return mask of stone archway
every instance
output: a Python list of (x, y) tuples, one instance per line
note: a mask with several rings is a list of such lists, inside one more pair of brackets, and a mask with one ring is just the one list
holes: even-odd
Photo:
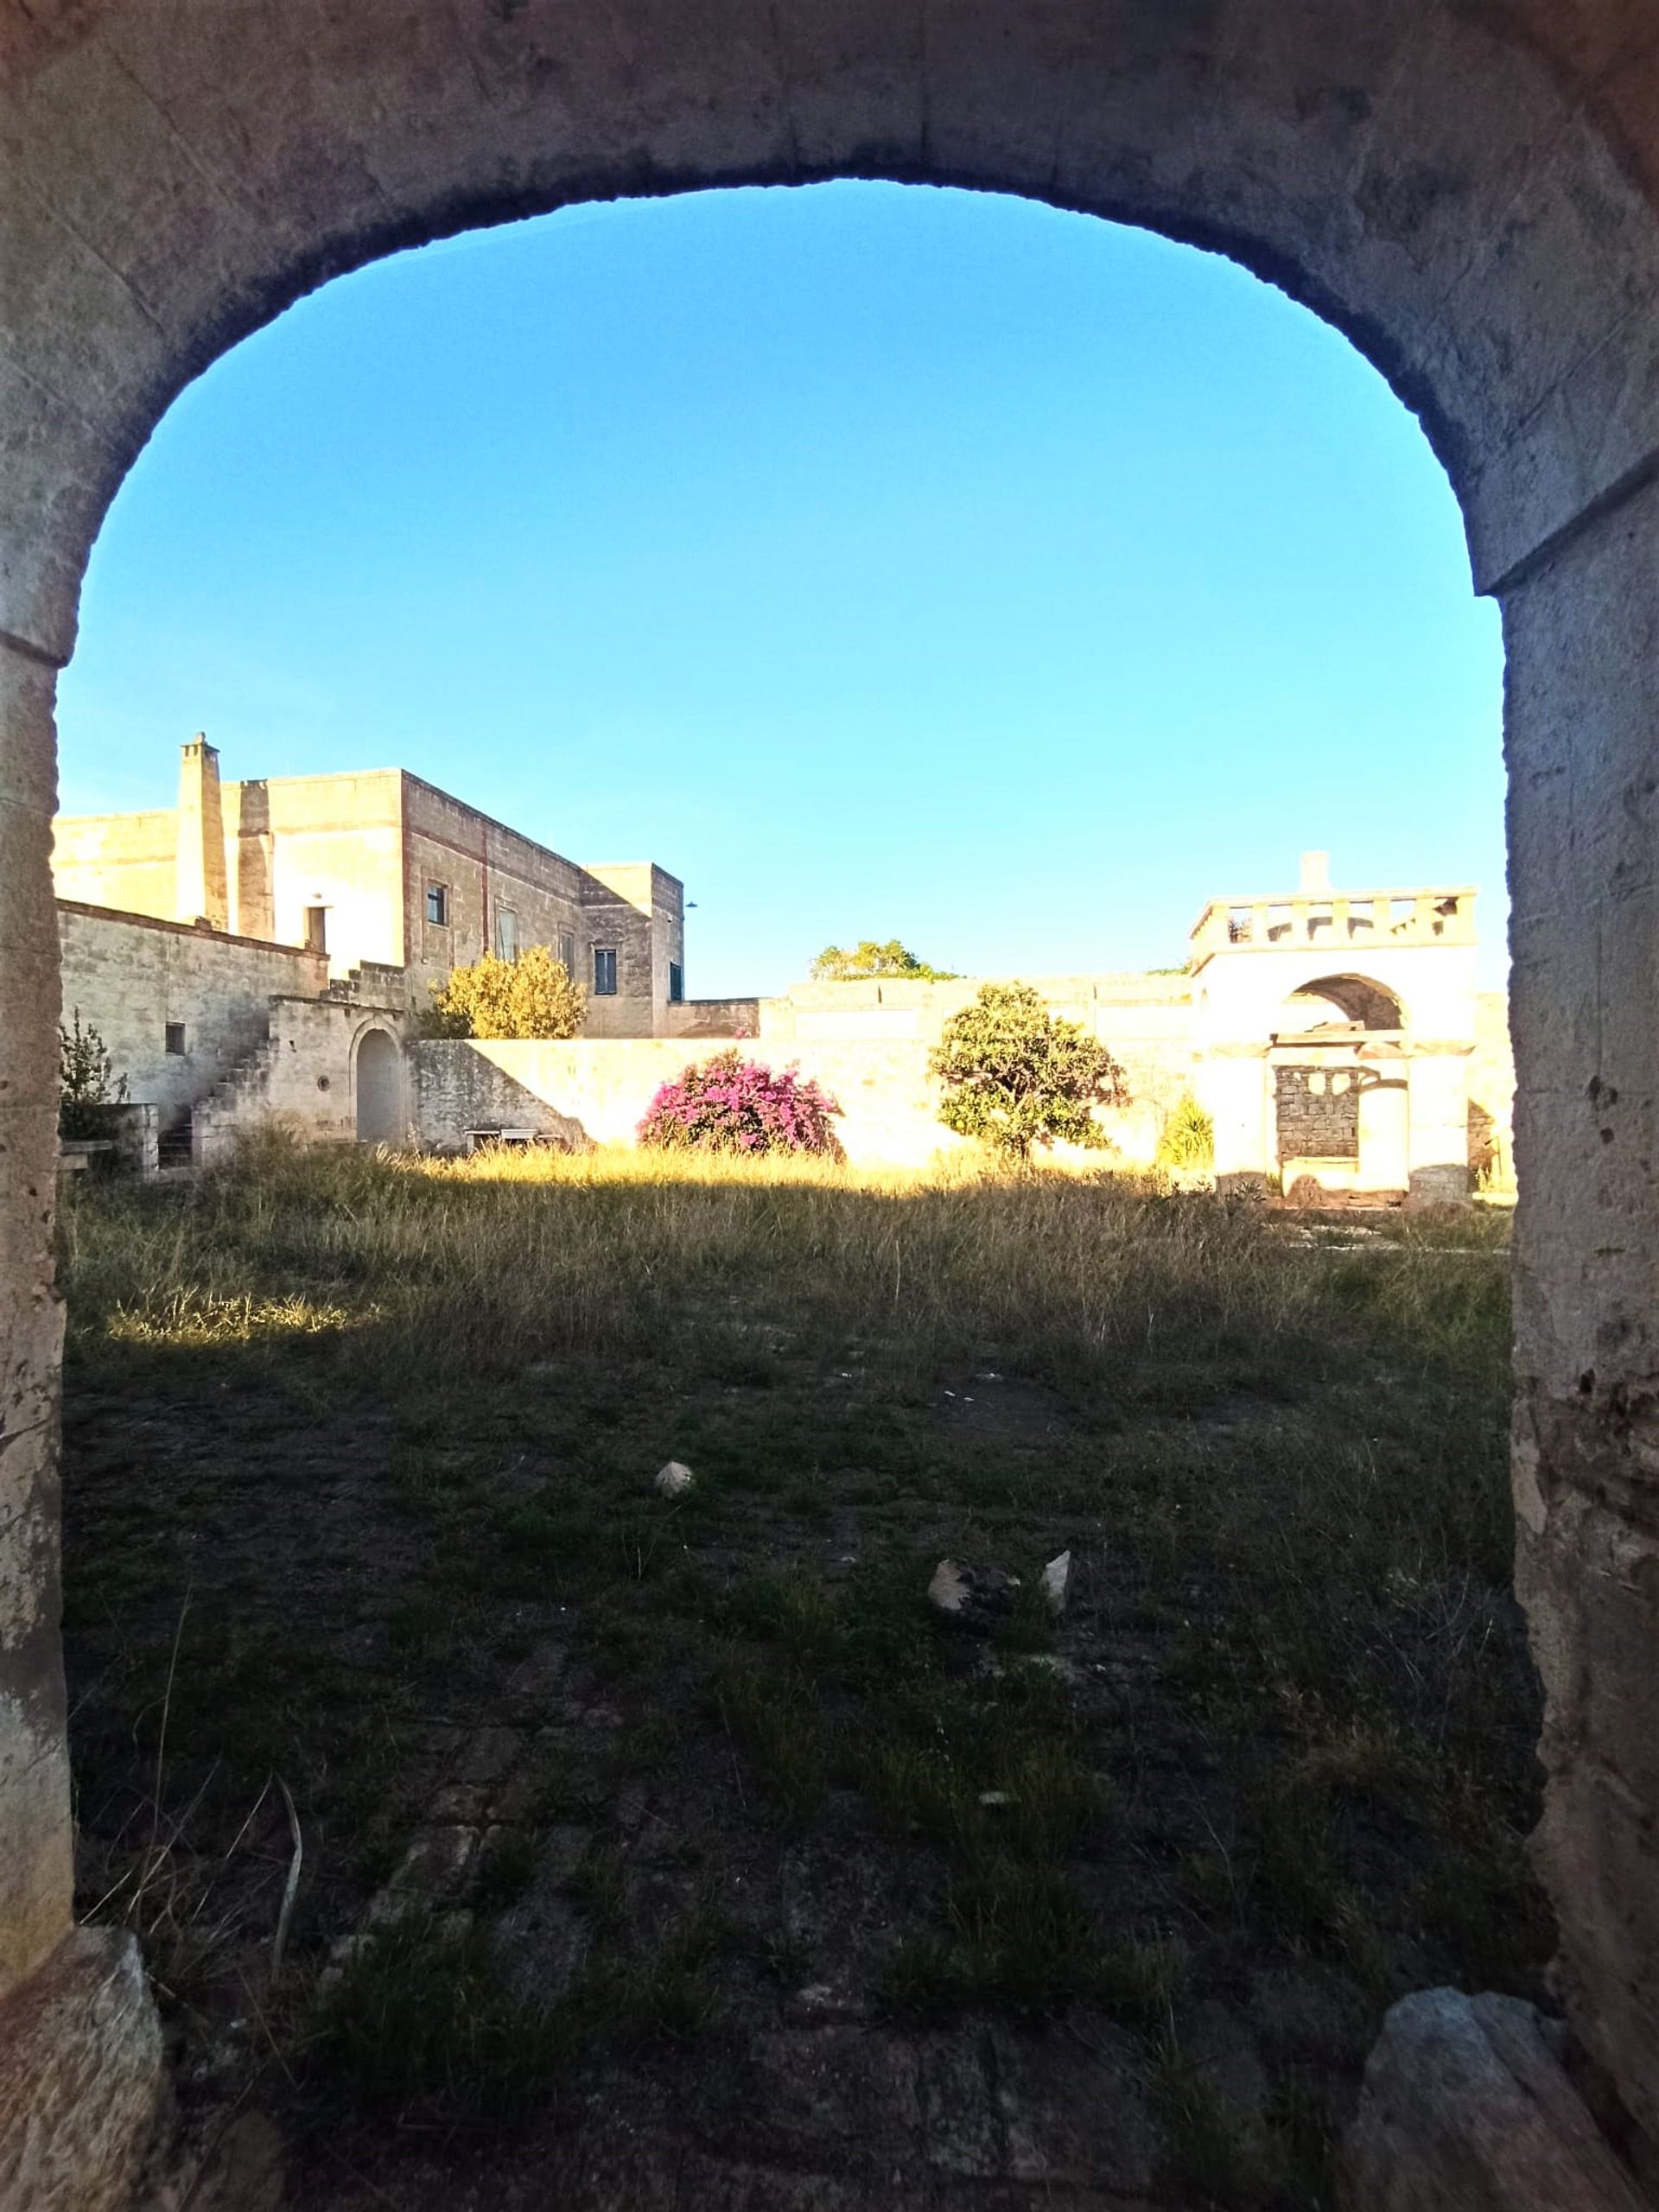
[[(1659, 1223), (1647, 1141), (1654, 1099), (1654, 715), (1659, 696), (1659, 35), (1646, 0), (1402, 0), (1385, 8), (1305, 0), (368, 0), (332, 11), (188, 0), (0, 0), (0, 725), (5, 732), (0, 800), (0, 1479), (1, 1986), (10, 2054), (0, 2110), (29, 2108), (36, 2203), (104, 2203), (120, 2188), (155, 2071), (154, 2037), (131, 1966), (102, 1938), (71, 1936), (67, 1771), (57, 1621), (54, 1430), (60, 1324), (49, 1272), (57, 960), (48, 862), (54, 784), (53, 679), (73, 648), (79, 576), (105, 506), (166, 404), (214, 356), (325, 277), (408, 244), (593, 196), (853, 175), (997, 188), (1231, 251), (1349, 333), (1419, 414), (1462, 499), (1477, 585), (1502, 599), (1507, 646), (1518, 1161), (1523, 1193), (1517, 1268), (1519, 1577), (1548, 1695), (1542, 1863), (1561, 1924), (1560, 1985), (1578, 2032), (1637, 2116), (1659, 2137), (1659, 1694), (1651, 1662), (1659, 1602), (1654, 1294)], [(0, 2145), (0, 2196), (16, 2171), (16, 2130)]]
[(355, 1132), (358, 1142), (372, 1145), (394, 1145), (404, 1137), (405, 1119), (403, 1109), (403, 1059), (395, 1038), (385, 1029), (369, 1027), (357, 1043), (353, 1067)]
[(1405, 1026), (1405, 1014), (1398, 995), (1388, 987), (1363, 974), (1346, 974), (1322, 976), (1298, 986), (1287, 999), (1281, 1013), (1287, 1017), (1286, 1026), (1309, 1030), (1332, 1020), (1354, 1025), (1369, 1031), (1401, 1031)]

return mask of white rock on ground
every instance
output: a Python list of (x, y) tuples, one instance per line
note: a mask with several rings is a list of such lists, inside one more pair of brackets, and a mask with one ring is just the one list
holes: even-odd
[(695, 1478), (690, 1470), (682, 1463), (671, 1460), (659, 1470), (655, 1478), (655, 1488), (664, 1497), (674, 1498), (685, 1494), (693, 1485)]
[(1020, 1585), (1019, 1579), (995, 1567), (975, 1567), (950, 1559), (941, 1560), (929, 1584), (927, 1594), (931, 1605), (948, 1619), (969, 1627), (984, 1630), (1011, 1611)]
[(1057, 1616), (1064, 1612), (1066, 1602), (1071, 1564), (1071, 1553), (1068, 1548), (1046, 1563), (1041, 1575), (1042, 1592), (1050, 1611)]

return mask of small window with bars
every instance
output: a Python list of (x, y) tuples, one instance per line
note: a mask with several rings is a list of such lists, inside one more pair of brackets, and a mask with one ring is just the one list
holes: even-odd
[(449, 919), (449, 897), (448, 887), (438, 883), (429, 883), (426, 888), (426, 919), (429, 925), (435, 926), (448, 926)]
[(181, 1022), (167, 1022), (164, 1027), (164, 1048), (167, 1055), (183, 1056), (187, 1053), (186, 1024)]
[(684, 995), (683, 984), (683, 969), (682, 964), (670, 962), (668, 972), (668, 997), (671, 1003), (683, 1003)]
[(507, 907), (497, 907), (495, 919), (496, 952), (500, 958), (510, 961), (517, 959), (519, 949), (518, 918), (515, 911)]
[(615, 948), (594, 946), (594, 972), (593, 990), (595, 996), (617, 995), (617, 952)]

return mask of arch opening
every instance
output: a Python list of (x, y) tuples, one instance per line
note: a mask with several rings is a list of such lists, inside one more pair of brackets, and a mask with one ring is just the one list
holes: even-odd
[[(738, 43), (725, 15), (591, 41), (519, 9), (470, 38), (456, 12), (369, 7), (334, 25), (272, 26), (254, 76), (232, 61), (205, 10), (127, 42), (122, 11), (35, 6), (17, 36), (13, 82), (31, 94), (10, 149), (25, 187), (6, 200), (6, 265), (42, 279), (19, 288), (17, 395), (0, 449), (8, 524), (0, 671), (16, 760), (0, 831), (22, 952), (3, 981), (18, 1115), (16, 1230), (3, 1287), (14, 1404), (41, 1410), (16, 1431), (18, 1635), (5, 1660), (6, 1770), (26, 1779), (0, 1916), (0, 1977), (19, 1984), (61, 1953), (67, 1897), (67, 1795), (54, 1618), (50, 1402), (55, 1358), (42, 1188), (51, 1178), (54, 958), (44, 841), (52, 772), (52, 675), (73, 645), (78, 584), (95, 520), (167, 398), (209, 358), (322, 274), (399, 245), (590, 190), (881, 169), (1034, 193), (1236, 245), (1350, 329), (1429, 420), (1462, 494), (1478, 578), (1505, 601), (1525, 1161), (1537, 1164), (1522, 1224), (1521, 1583), (1554, 1670), (1541, 1856), (1561, 1919), (1560, 1978), (1576, 2031), (1637, 2119), (1659, 2135), (1659, 1921), (1648, 1907), (1643, 1828), (1655, 1802), (1651, 1595), (1639, 1577), (1591, 1580), (1584, 1561), (1643, 1544), (1647, 1474), (1626, 1413), (1653, 1385), (1655, 1204), (1635, 1134), (1651, 1109), (1652, 982), (1637, 955), (1654, 937), (1651, 577), (1659, 545), (1654, 360), (1658, 148), (1630, 118), (1655, 112), (1649, 59), (1612, 38), (1612, 7), (1516, 12), (1505, 36), (1426, 0), (1377, 25), (1350, 10), (1140, 11), (1135, 29), (1080, 9), (978, 12), (925, 41), (872, 41), (864, 10), (835, 8)], [(181, 164), (174, 113), (183, 108), (215, 155)], [(213, 170), (242, 147), (246, 191), (225, 192)], [(111, 125), (64, 138), (62, 115)], [(1193, 75), (1219, 92), (1194, 114)]]
[(386, 1029), (371, 1028), (359, 1039), (355, 1057), (355, 1135), (359, 1144), (390, 1147), (400, 1143), (404, 1136), (405, 1118), (403, 1108), (403, 1060), (397, 1040)]
[[(1257, 1178), (1276, 1171), (1287, 1185), (1316, 1175), (1323, 1195), (1334, 1203), (1351, 1183), (1397, 1197), (1408, 1185), (1402, 1116), (1385, 1110), (1396, 1105), (1399, 1085), (1386, 1085), (1371, 1069), (1358, 1076), (1344, 1069), (1314, 1069), (1304, 1084), (1293, 1143), (1289, 1135), (1292, 1116), (1284, 1110), (1278, 1148), (1261, 1102), (1265, 1083), (1271, 1109), (1275, 1082), (1282, 1093), (1286, 1074), (1258, 1059), (1254, 1066), (1257, 1152), (1249, 1163)], [(410, 941), (426, 948), (442, 945), (447, 957), (461, 954), (456, 931), (470, 925), (477, 934), (463, 949), (471, 952), (480, 938), (504, 950), (500, 917), (504, 910), (536, 940), (533, 904), (518, 887), (509, 890), (511, 861), (499, 849), (487, 849), (488, 829), (480, 817), (462, 811), (458, 795), (444, 798), (444, 822), (422, 820), (422, 826), (442, 831), (442, 846), (406, 849), (404, 862), (384, 871), (387, 882), (403, 888)], [(428, 1096), (443, 1088), (455, 1107), (442, 1133), (445, 1142), (472, 1143), (497, 1156), (492, 1166), (505, 1166), (499, 1155), (526, 1147), (551, 1133), (537, 1125), (538, 1110), (554, 1105), (569, 1108), (572, 1099), (547, 1084), (537, 1093), (537, 1079), (525, 1056), (499, 1048), (486, 1052), (453, 1045), (415, 1047), (412, 1058), (418, 1073), (430, 1066), (434, 1076)], [(464, 1319), (443, 1304), (444, 1281), (441, 1262), (429, 1259), (423, 1271), (439, 1294), (422, 1308), (428, 1345), (421, 1362), (429, 1383), (446, 1376), (470, 1408), (479, 1397), (487, 1395), (496, 1420), (510, 1419), (522, 1386), (523, 1376), (501, 1371), (492, 1346), (472, 1344)], [(1274, 900), (1263, 918), (1266, 925), (1261, 931), (1229, 921), (1224, 933), (1235, 978), (1243, 986), (1263, 973), (1282, 976), (1287, 963), (1293, 979), (1308, 958), (1307, 948), (1346, 939), (1351, 923), (1370, 918), (1373, 906), (1321, 909), (1298, 922), (1293, 904)], [(286, 804), (279, 776), (260, 782), (254, 819), (261, 864), (252, 875), (254, 893), (275, 916), (282, 912), (283, 868), (282, 819)], [(314, 868), (304, 879), (308, 911), (327, 911), (331, 919), (324, 949), (347, 970), (363, 948), (350, 933), (362, 920), (361, 887), (320, 877)], [(357, 1070), (356, 1129), (360, 1141), (372, 1141), (391, 1136), (374, 1104), (378, 1080), (374, 1064), (381, 1055), (372, 1033), (363, 1043)], [(837, 1025), (842, 1052), (848, 1052), (859, 1017), (859, 1002), (843, 992), (843, 1004), (831, 1009), (804, 1003), (795, 1012), (798, 1031), (808, 1033), (814, 1020)], [(589, 1135), (625, 1135), (645, 1109), (661, 1068), (607, 1127), (586, 1096), (579, 1119)], [(892, 999), (867, 1010), (872, 1026), (892, 1022), (894, 1013), (913, 1023), (933, 1010), (926, 1001), (906, 1006), (902, 994), (918, 987), (880, 981), (871, 988)], [(498, 1259), (507, 1285), (522, 1288), (528, 1274), (521, 1249), (504, 1230)], [(1270, 1043), (1271, 1004), (1261, 1004), (1252, 983), (1249, 1011), (1251, 1043), (1260, 1049)], [(682, 1287), (671, 1260), (652, 1254), (657, 1290), (640, 1285), (640, 1295), (664, 1296)], [(1332, 990), (1350, 995), (1339, 1004), (1326, 1004), (1323, 1019), (1351, 1019), (1353, 988), (1364, 988), (1363, 979), (1338, 976), (1330, 979)], [(485, 1294), (505, 1332), (512, 1331), (512, 1288), (495, 1283)], [(618, 1246), (649, 1245), (649, 1224), (619, 1213)], [(566, 1599), (575, 1596), (570, 1570), (551, 1563), (541, 1571)], [(442, 1348), (456, 1342), (469, 1346), (467, 1372), (459, 1382)], [(791, 1038), (788, 1052), (811, 1067), (811, 1052), (823, 1039), (798, 1033)], [(1169, 1008), (1180, 1005), (1188, 992), (1188, 980), (1182, 975), (1164, 982)], [(869, 1062), (895, 1055), (891, 1035), (878, 1033), (861, 1040), (876, 1046)], [(938, 1143), (941, 1130), (930, 1109), (920, 1149), (923, 1159)], [(753, 1369), (722, 1343), (717, 1357), (741, 1378)], [(554, 1211), (556, 1194), (549, 1193), (549, 1217), (561, 1224), (550, 1242), (560, 1244), (575, 1226)], [(464, 1063), (466, 1084), (447, 1082), (454, 1070), (435, 1065), (441, 1053)], [(1126, 1017), (1102, 1013), (1096, 1018), (1109, 1044), (1120, 1044), (1115, 1024)], [(999, 808), (1001, 838), (1013, 842), (1012, 801), (1003, 800)], [(918, 1043), (906, 1065), (918, 1088), (926, 1046)], [(1186, 1071), (1179, 1055), (1166, 1071), (1173, 1098)], [(562, 1351), (568, 1362), (571, 1355), (550, 1325), (543, 1357)], [(1051, 926), (1058, 905), (1058, 893), (1046, 880), (1040, 887)], [(1164, 1114), (1152, 1117), (1145, 1098), (1138, 1101), (1153, 1139), (1159, 1135)], [(673, 1387), (682, 1410), (695, 1395), (694, 1385), (682, 1382)], [(745, 1312), (739, 1316), (744, 1328), (768, 1329), (765, 1318)], [(838, 1096), (858, 1096), (858, 1091), (839, 1078), (829, 1078)], [(741, 1804), (729, 1813), (729, 1824), (741, 1832), (747, 1826)], [(623, 1274), (628, 1262), (620, 1249), (609, 1261), (613, 1272)], [(721, 1392), (739, 1392), (742, 1382), (726, 1382), (724, 1364), (720, 1365)], [(1236, 698), (1230, 703), (1235, 730), (1245, 710)], [(479, 853), (475, 869), (464, 870), (462, 855)], [(619, 969), (610, 964), (602, 972), (607, 983), (616, 982)], [(1254, 774), (1263, 778), (1264, 760), (1259, 752), (1254, 758)], [(861, 1338), (871, 1332), (862, 1319), (852, 1332)], [(1183, 556), (1191, 601), (1191, 556)], [(359, 1587), (357, 1602), (366, 1615), (369, 1601)], [(881, 1717), (872, 1713), (868, 1726), (879, 1732)], [(1281, 719), (1286, 711), (1283, 686), (1276, 705)], [(564, 1473), (579, 1481), (580, 1460)], [(1236, 871), (1229, 867), (1217, 880), (1236, 880)], [(417, 1295), (412, 1286), (400, 1295), (412, 1303)], [(329, 832), (337, 849), (343, 833), (337, 828)], [(365, 1269), (374, 1265), (371, 1255), (359, 1255)], [(1080, 795), (1074, 788), (1071, 803), (1074, 812), (1080, 805)], [(763, 1579), (775, 1570), (766, 1562), (759, 1570)], [(871, 1859), (880, 1861), (880, 1847), (872, 1846)], [(1190, 842), (1194, 825), (1187, 823), (1184, 837)], [(378, 826), (364, 822), (365, 829), (378, 836)], [(468, 1710), (488, 1711), (487, 1700)], [(1065, 1329), (1065, 1316), (1056, 1315), (1055, 1326)], [(486, 1795), (480, 1799), (488, 1812), (493, 1802)], [(591, 1387), (603, 1393), (603, 1382), (597, 1377)], [(1120, 665), (1117, 680), (1122, 693), (1124, 674)], [(1247, 779), (1252, 763), (1239, 764)], [(1217, 1054), (1217, 1065), (1227, 1068), (1224, 1056)], [(1048, 1294), (1039, 1288), (1033, 1294), (1039, 1300)], [(1332, 957), (1329, 949), (1312, 957)], [(1272, 963), (1264, 971), (1260, 956)], [(1314, 1018), (1304, 1011), (1301, 1022)]]
[(1405, 1016), (1399, 997), (1384, 985), (1360, 974), (1324, 976), (1300, 986), (1287, 1000), (1281, 1012), (1283, 1027), (1287, 1031), (1306, 1030), (1344, 1025), (1365, 1031), (1397, 1032), (1405, 1028)]

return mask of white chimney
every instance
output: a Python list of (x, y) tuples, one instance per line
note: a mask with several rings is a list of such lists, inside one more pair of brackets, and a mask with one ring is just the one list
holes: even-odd
[(1300, 889), (1303, 894), (1323, 897), (1331, 894), (1329, 853), (1324, 850), (1304, 851), (1300, 856)]

